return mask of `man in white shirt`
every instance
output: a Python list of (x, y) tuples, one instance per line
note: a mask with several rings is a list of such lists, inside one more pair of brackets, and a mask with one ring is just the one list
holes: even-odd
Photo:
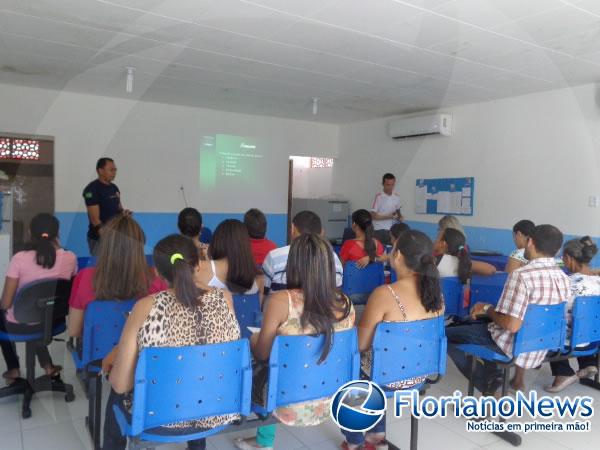
[(383, 174), (382, 182), (383, 190), (376, 195), (372, 207), (372, 216), (375, 233), (376, 238), (385, 245), (391, 245), (389, 231), (393, 224), (403, 220), (400, 210), (401, 206), (400, 196), (394, 191), (396, 180), (394, 175), (390, 173)]

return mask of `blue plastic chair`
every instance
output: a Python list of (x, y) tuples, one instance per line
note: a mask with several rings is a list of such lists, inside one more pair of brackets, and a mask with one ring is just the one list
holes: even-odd
[[(12, 342), (24, 342), (26, 349), (26, 379), (19, 378), (10, 385), (0, 389), (0, 398), (24, 393), (21, 411), (22, 417), (27, 418), (31, 417), (30, 403), (35, 392), (46, 391), (60, 392), (65, 393), (65, 402), (72, 402), (75, 398), (72, 385), (64, 383), (59, 376), (53, 377), (46, 375), (35, 378), (35, 359), (36, 345), (40, 343), (48, 345), (53, 341), (53, 337), (65, 331), (66, 325), (65, 318), (68, 312), (68, 301), (71, 289), (72, 281), (61, 279), (43, 279), (26, 284), (17, 291), (13, 304), (15, 317), (19, 324), (19, 328), (11, 331), (11, 322), (6, 322), (6, 332), (0, 332), (0, 340)], [(23, 324), (32, 324), (27, 327)]]
[(464, 286), (461, 282), (458, 277), (444, 277), (440, 279), (442, 293), (443, 295), (445, 307), (445, 315), (450, 316), (465, 317), (467, 308), (463, 307), (463, 288)]
[(489, 303), (493, 305), (496, 305), (502, 294), (508, 274), (503, 272), (489, 276), (473, 275), (471, 282), (471, 304), (474, 304), (478, 302), (482, 302)]
[(135, 300), (97, 300), (90, 303), (85, 310), (81, 348), (81, 352), (71, 346), (70, 348), (76, 369), (81, 374), (88, 393), (88, 415), (86, 424), (94, 445), (94, 449), (100, 449), (101, 417), (102, 393), (101, 361), (118, 343), (127, 318), (135, 303)]
[(345, 265), (343, 275), (342, 291), (356, 304), (365, 304), (370, 294), (378, 287), (385, 284), (384, 268), (382, 263), (378, 262), (371, 263), (362, 269), (357, 267), (354, 262), (350, 262)]
[[(597, 366), (600, 366), (600, 296), (581, 296), (574, 299), (572, 314), (572, 332), (569, 346), (566, 346), (560, 357), (551, 359), (566, 359), (572, 357), (577, 357), (588, 356), (596, 354), (598, 359)], [(600, 374), (597, 373), (594, 379), (584, 378), (580, 379), (580, 383), (598, 390), (600, 390)]]
[(262, 323), (262, 315), (260, 302), (258, 294), (246, 295), (241, 295), (233, 295), (233, 301), (236, 317), (240, 326), (242, 338), (248, 338), (252, 333), (248, 328), (249, 326), (254, 327), (261, 327)]
[(338, 332), (333, 335), (332, 346), (327, 358), (322, 363), (318, 364), (322, 351), (325, 337), (321, 335), (315, 336), (277, 336), (274, 341), (269, 360), (269, 370), (266, 405), (252, 404), (252, 410), (261, 415), (268, 415), (277, 408), (297, 403), (331, 397), (342, 385), (350, 381), (358, 379), (360, 370), (360, 360), (356, 328)]
[[(384, 388), (390, 383), (417, 377), (427, 377), (426, 381), (409, 389), (415, 389), (422, 393), (432, 384), (437, 383), (446, 372), (447, 348), (447, 341), (445, 336), (444, 317), (440, 316), (436, 318), (410, 322), (383, 322), (378, 324), (373, 339), (372, 347), (373, 355), (371, 371), (369, 378), (383, 388), (386, 396), (390, 397), (394, 395), (394, 389)], [(410, 446), (411, 450), (416, 450), (418, 439), (418, 419), (411, 417), (411, 431)], [(388, 442), (389, 448), (393, 450), (399, 448)]]
[[(471, 373), (475, 372), (477, 361), (481, 360), (495, 363), (503, 370), (502, 396), (506, 396), (508, 391), (510, 368), (515, 365), (516, 358), (521, 354), (537, 351), (546, 351), (553, 352), (563, 350), (566, 332), (566, 323), (565, 314), (566, 302), (554, 305), (529, 304), (521, 327), (514, 337), (513, 356), (509, 357), (503, 353), (499, 353), (487, 347), (475, 344), (462, 344), (457, 347), (469, 355), (471, 360)], [(509, 432), (493, 432), (498, 436), (516, 446), (521, 445), (521, 437), (515, 433)], [(474, 392), (473, 378), (469, 379), (468, 395), (472, 396)]]
[(133, 397), (132, 414), (129, 418), (118, 405), (114, 406), (115, 415), (122, 433), (130, 439), (130, 449), (146, 448), (166, 443), (175, 443), (204, 438), (224, 430), (228, 425), (220, 426), (213, 429), (194, 432), (187, 434), (168, 434), (166, 428), (155, 429), (168, 424), (227, 414), (238, 414), (243, 417), (249, 415), (251, 403), (252, 370), (249, 345), (246, 339), (236, 341), (211, 345), (178, 347), (156, 347), (143, 349), (137, 363)]

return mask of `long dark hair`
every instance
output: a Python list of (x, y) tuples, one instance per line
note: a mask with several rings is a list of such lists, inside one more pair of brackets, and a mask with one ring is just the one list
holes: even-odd
[(213, 233), (209, 249), (210, 258), (214, 260), (227, 259), (228, 269), (226, 281), (227, 288), (233, 293), (243, 293), (251, 289), (258, 273), (252, 256), (250, 240), (246, 227), (243, 223), (235, 219), (227, 219), (219, 224)]
[(446, 242), (448, 250), (447, 252), (449, 255), (457, 257), (459, 261), (458, 270), (458, 276), (462, 284), (464, 284), (471, 278), (472, 272), (472, 263), (470, 255), (467, 248), (465, 236), (460, 231), (450, 228), (444, 230), (442, 237), (442, 241)]
[(325, 334), (325, 343), (319, 360), (319, 364), (326, 359), (331, 349), (334, 330), (334, 324), (340, 320), (336, 316), (336, 312), (343, 311), (343, 319), (349, 315), (351, 306), (348, 300), (343, 308), (339, 306), (338, 300), (340, 296), (336, 290), (336, 275), (334, 253), (329, 243), (319, 235), (306, 233), (293, 240), (289, 253), (286, 272), (288, 289), (299, 289), (303, 291), (304, 307), (300, 320), (303, 329), (309, 325), (315, 328), (317, 334)]
[(48, 213), (40, 213), (33, 217), (30, 224), (30, 229), (31, 241), (25, 246), (25, 250), (34, 250), (36, 253), (36, 264), (45, 268), (50, 269), (55, 265), (56, 259), (56, 246), (59, 230), (59, 221), (52, 215)]
[(443, 301), (440, 288), (440, 279), (438, 270), (432, 255), (433, 249), (432, 241), (422, 232), (415, 230), (407, 230), (399, 236), (393, 249), (393, 253), (399, 251), (403, 256), (406, 266), (418, 275), (418, 285), (421, 302), (427, 312), (435, 312), (441, 310), (443, 306)]
[(370, 261), (373, 262), (376, 257), (376, 252), (377, 248), (374, 239), (374, 230), (371, 215), (367, 210), (363, 209), (359, 209), (352, 214), (352, 222), (356, 224), (365, 234), (364, 247), (365, 252), (368, 256)]
[(130, 215), (122, 213), (110, 219), (102, 229), (102, 237), (99, 242), (98, 258), (93, 280), (94, 291), (97, 299), (118, 299), (122, 300), (140, 298), (148, 294), (149, 288), (152, 282), (153, 276), (147, 262), (144, 251), (145, 235), (141, 227)]
[(193, 307), (199, 305), (200, 297), (206, 292), (198, 287), (194, 280), (194, 270), (198, 264), (199, 260), (198, 252), (192, 240), (184, 236), (173, 234), (164, 238), (157, 243), (153, 251), (153, 257), (156, 268), (161, 276), (168, 281), (169, 285), (174, 289), (177, 301), (188, 307)]

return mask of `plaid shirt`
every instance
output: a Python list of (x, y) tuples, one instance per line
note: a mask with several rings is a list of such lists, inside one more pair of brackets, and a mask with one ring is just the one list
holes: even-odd
[[(557, 266), (554, 258), (539, 258), (533, 260), (526, 265), (516, 270), (509, 275), (495, 311), (507, 315), (523, 320), (527, 309), (528, 304), (554, 305), (568, 300), (571, 294), (569, 277)], [(508, 356), (512, 356), (514, 340), (514, 334), (493, 323), (489, 324), (489, 330), (494, 341)], [(516, 364), (523, 368), (534, 368), (541, 364), (546, 355), (547, 351), (539, 351), (520, 354), (516, 360)]]

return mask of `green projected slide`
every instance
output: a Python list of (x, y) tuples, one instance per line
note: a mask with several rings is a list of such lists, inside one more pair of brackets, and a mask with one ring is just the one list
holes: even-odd
[(226, 184), (230, 188), (233, 184), (238, 190), (253, 187), (261, 180), (257, 179), (263, 167), (262, 155), (258, 139), (231, 135), (218, 134), (211, 136), (204, 136), (200, 149), (199, 162), (199, 177), (200, 187), (207, 190), (219, 189)]

